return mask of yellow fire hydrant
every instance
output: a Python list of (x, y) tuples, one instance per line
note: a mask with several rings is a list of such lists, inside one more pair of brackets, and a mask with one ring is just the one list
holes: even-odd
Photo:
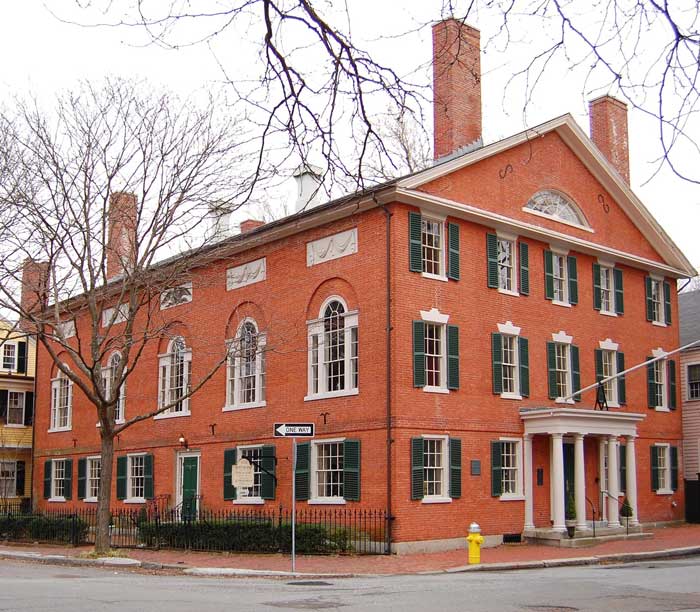
[(468, 545), (468, 560), (469, 564), (480, 564), (480, 550), (485, 538), (482, 536), (480, 527), (476, 522), (472, 522), (469, 528), (469, 534), (466, 538)]

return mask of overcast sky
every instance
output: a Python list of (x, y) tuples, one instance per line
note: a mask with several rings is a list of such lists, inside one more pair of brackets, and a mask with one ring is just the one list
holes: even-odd
[[(12, 95), (32, 92), (46, 98), (59, 90), (72, 87), (80, 79), (98, 80), (107, 75), (139, 77), (156, 87), (164, 87), (186, 94), (222, 78), (216, 59), (223, 63), (230, 74), (245, 74), (245, 63), (251, 60), (240, 43), (240, 32), (229, 31), (217, 39), (213, 48), (202, 45), (176, 50), (168, 50), (144, 44), (142, 32), (120, 28), (87, 28), (58, 22), (39, 0), (0, 3), (0, 102), (8, 102)], [(514, 55), (523, 51), (516, 46), (501, 52), (493, 46), (482, 58), (484, 139), (491, 142), (569, 111), (588, 133), (587, 100), (601, 94), (584, 75), (556, 62), (524, 114), (518, 92), (511, 87), (504, 102), (502, 93), (513, 68)], [(700, 269), (700, 188), (684, 182), (666, 170), (649, 180), (659, 153), (655, 143), (658, 131), (653, 120), (633, 110), (629, 117), (631, 175), (632, 187), (696, 268)], [(396, 3), (383, 3), (367, 0), (350, 0), (352, 33), (384, 63), (396, 68), (398, 73), (428, 84), (431, 44), (429, 28), (423, 28), (411, 35), (388, 39), (379, 37), (390, 26), (393, 33), (404, 32), (434, 17), (427, 12), (429, 3), (419, 2), (397, 14)], [(75, 0), (54, 0), (49, 5), (63, 16), (80, 17)], [(493, 24), (484, 16), (471, 23), (482, 30), (482, 46)]]

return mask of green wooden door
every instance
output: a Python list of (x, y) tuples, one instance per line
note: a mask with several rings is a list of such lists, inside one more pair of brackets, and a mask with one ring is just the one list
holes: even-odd
[(183, 520), (190, 520), (195, 518), (197, 513), (198, 477), (198, 471), (199, 457), (184, 457), (182, 461), (182, 516)]

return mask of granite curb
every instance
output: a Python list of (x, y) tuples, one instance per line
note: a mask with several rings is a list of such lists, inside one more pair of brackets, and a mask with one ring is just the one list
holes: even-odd
[[(286, 571), (215, 567), (194, 567), (148, 561), (141, 561), (124, 557), (106, 557), (94, 559), (21, 551), (0, 551), (0, 559), (30, 561), (45, 564), (64, 566), (87, 567), (91, 566), (115, 568), (177, 571), (186, 575), (196, 576), (233, 577), (328, 578), (369, 577), (385, 577), (393, 574), (337, 573), (292, 572)], [(484, 571), (490, 572), (565, 567), (627, 563), (700, 555), (700, 546), (687, 547), (628, 553), (614, 553), (595, 556), (527, 561), (492, 563), (461, 566), (440, 570), (433, 570), (410, 572), (398, 572), (394, 575), (428, 575), (466, 573)]]

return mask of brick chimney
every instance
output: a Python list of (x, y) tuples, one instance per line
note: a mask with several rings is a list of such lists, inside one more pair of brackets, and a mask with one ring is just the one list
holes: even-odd
[(266, 224), (262, 221), (253, 219), (248, 219), (240, 222), (240, 232), (245, 233), (253, 230)]
[(110, 206), (108, 214), (108, 239), (106, 249), (106, 272), (108, 281), (122, 274), (133, 267), (136, 257), (137, 198), (133, 193), (117, 192), (110, 195)]
[[(28, 257), (23, 263), (22, 272), (20, 304), (23, 313), (29, 313), (46, 307), (48, 300), (49, 266), (49, 262), (38, 262)], [(28, 327), (26, 319), (23, 317), (20, 322), (20, 325), (26, 332)]]
[(452, 18), (437, 23), (432, 27), (433, 40), (434, 156), (435, 160), (452, 153), (461, 148), (481, 140), (482, 134), (481, 100), (480, 39), (480, 31)]
[(605, 95), (589, 102), (590, 134), (592, 140), (601, 152), (629, 185), (630, 180), (627, 110), (626, 104), (610, 96)]

